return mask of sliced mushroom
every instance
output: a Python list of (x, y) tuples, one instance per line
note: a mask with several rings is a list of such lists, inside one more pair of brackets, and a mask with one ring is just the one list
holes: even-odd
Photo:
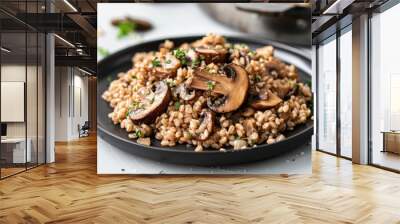
[(270, 91), (268, 91), (267, 94), (268, 97), (265, 99), (259, 99), (252, 102), (251, 105), (254, 108), (259, 110), (263, 110), (271, 108), (276, 106), (283, 101), (282, 100), (282, 99), (277, 96)]
[(200, 140), (204, 141), (205, 140), (211, 135), (214, 129), (214, 127), (215, 113), (209, 110), (204, 110), (200, 115), (200, 121), (201, 121), (200, 125), (198, 129), (197, 135), (197, 139)]
[(226, 62), (227, 58), (227, 53), (229, 52), (225, 49), (215, 49), (203, 47), (199, 47), (194, 50), (199, 54), (200, 58), (204, 59), (204, 60), (207, 64), (212, 63), (222, 63)]
[(269, 75), (275, 78), (282, 77), (280, 78), (284, 78), (285, 68), (285, 64), (284, 64), (280, 61), (278, 59), (274, 59), (274, 58), (266, 62), (265, 67), (267, 75)]
[(254, 115), (255, 111), (252, 107), (248, 107), (240, 114), (243, 115), (245, 117), (250, 117)]
[(186, 57), (187, 55), (188, 60), (189, 58), (192, 63), (193, 63), (193, 62), (198, 60), (198, 55), (194, 49), (190, 48), (187, 52)]
[(220, 95), (218, 98), (214, 99), (209, 98), (207, 104), (210, 109), (218, 113), (226, 113), (234, 111), (238, 109), (242, 105), (246, 98), (247, 93), (249, 86), (249, 81), (247, 72), (243, 68), (238, 65), (234, 64), (230, 64), (224, 67), (225, 76), (218, 75), (214, 75), (210, 74), (204, 70), (196, 70), (192, 81), (190, 85), (191, 88), (203, 90), (208, 90), (212, 92)]
[(147, 21), (141, 19), (129, 17), (126, 17), (122, 19), (115, 19), (111, 22), (113, 26), (119, 26), (120, 24), (128, 22), (134, 24), (135, 26), (135, 30), (138, 31), (147, 31), (152, 29), (152, 24)]
[(183, 100), (188, 101), (194, 99), (196, 94), (195, 91), (196, 90), (189, 90), (186, 84), (182, 83), (175, 88), (174, 92), (174, 96), (178, 96)]
[(160, 115), (166, 110), (171, 99), (171, 92), (168, 86), (165, 82), (160, 81), (154, 84), (153, 88), (150, 92), (147, 97), (143, 98), (140, 103), (133, 108), (130, 109), (129, 114), (131, 120), (136, 124), (141, 123), (145, 123), (150, 124)]
[(288, 94), (291, 89), (289, 82), (285, 80), (274, 80), (273, 83), (273, 88), (275, 92), (276, 90), (277, 95), (282, 99)]
[(164, 59), (160, 59), (160, 63), (155, 67), (155, 74), (160, 78), (174, 77), (175, 76), (178, 69), (181, 65), (180, 60), (179, 60), (174, 56), (171, 54), (167, 54)]

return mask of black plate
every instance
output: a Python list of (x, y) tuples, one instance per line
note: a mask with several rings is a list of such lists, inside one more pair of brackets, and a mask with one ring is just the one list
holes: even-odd
[[(159, 46), (165, 39), (138, 44), (120, 51), (105, 58), (98, 63), (97, 109), (98, 125), (99, 134), (105, 140), (121, 150), (125, 150), (135, 154), (162, 162), (208, 166), (215, 166), (228, 165), (251, 162), (266, 159), (289, 151), (310, 142), (313, 131), (313, 122), (311, 121), (303, 125), (296, 127), (294, 131), (285, 133), (286, 139), (282, 141), (269, 145), (265, 144), (255, 147), (238, 151), (228, 150), (225, 152), (208, 150), (201, 152), (194, 152), (192, 147), (189, 148), (185, 145), (178, 145), (174, 147), (161, 147), (159, 140), (153, 139), (151, 146), (143, 146), (128, 138), (127, 132), (111, 122), (107, 115), (112, 111), (111, 107), (101, 97), (102, 93), (107, 89), (110, 81), (116, 79), (118, 72), (124, 72), (132, 67), (132, 56), (138, 52), (157, 50)], [(227, 37), (227, 40), (232, 43), (243, 43), (248, 45), (253, 49), (267, 45), (273, 45), (276, 50), (276, 56), (286, 62), (296, 65), (300, 73), (300, 79), (303, 81), (309, 81), (311, 77), (310, 73), (311, 67), (311, 62), (309, 57), (306, 53), (292, 47), (271, 41), (250, 39), (246, 37)], [(168, 38), (175, 42), (176, 46), (185, 42), (191, 42), (201, 38), (201, 36), (190, 36), (190, 37)]]

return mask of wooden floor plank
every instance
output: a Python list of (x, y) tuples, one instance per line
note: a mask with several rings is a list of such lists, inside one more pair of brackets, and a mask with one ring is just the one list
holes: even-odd
[(92, 136), (73, 142), (56, 144), (56, 163), (42, 166), (0, 181), (0, 223), (212, 223), (400, 223), (400, 175), (368, 166), (355, 165), (348, 161), (318, 152), (313, 152), (313, 174), (309, 175), (229, 176), (194, 176), (190, 175), (168, 176), (151, 176), (111, 175), (100, 176), (96, 174), (96, 137)]

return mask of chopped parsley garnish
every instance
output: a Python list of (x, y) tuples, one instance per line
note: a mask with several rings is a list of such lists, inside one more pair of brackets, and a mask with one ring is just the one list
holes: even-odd
[(122, 21), (122, 22), (118, 24), (118, 38), (123, 38), (127, 36), (132, 33), (134, 33), (136, 28), (136, 24), (134, 22), (130, 21)]
[(167, 79), (165, 80), (166, 84), (170, 87), (173, 87), (177, 85), (175, 83), (174, 80), (170, 79)]
[(131, 106), (133, 108), (138, 108), (140, 104), (140, 102), (136, 101), (134, 101)]
[(179, 101), (177, 101), (177, 103), (176, 101), (174, 105), (176, 110), (179, 110), (180, 106), (181, 105)]
[(98, 51), (101, 56), (104, 57), (109, 55), (109, 51), (107, 49), (100, 47), (98, 47)]
[(261, 76), (257, 75), (255, 77), (256, 82), (260, 82), (262, 80)]
[(305, 84), (309, 86), (311, 89), (312, 85), (312, 82), (308, 80), (309, 81), (305, 81)]
[(172, 61), (169, 59), (164, 62), (167, 64), (171, 64)]
[(251, 50), (248, 52), (249, 57), (250, 56), (255, 56), (256, 52)]
[(200, 60), (196, 59), (192, 61), (191, 67), (194, 68), (200, 65)]
[(159, 59), (157, 58), (158, 57), (154, 58), (151, 62), (154, 68), (155, 67), (161, 67), (161, 63)]
[(174, 49), (174, 53), (173, 51), (175, 57), (179, 60), (180, 60), (181, 64), (183, 65), (187, 65), (187, 61), (188, 63), (186, 56), (186, 52), (185, 54), (184, 50), (180, 49), (176, 49), (175, 51)]
[(139, 138), (143, 137), (143, 134), (141, 130), (140, 129), (136, 129), (134, 133), (133, 132), (134, 137)]
[(128, 108), (127, 116), (133, 111), (131, 110), (144, 109), (144, 105), (137, 101), (134, 101)]
[(207, 86), (208, 90), (213, 90), (215, 87), (215, 82), (213, 81), (207, 81)]

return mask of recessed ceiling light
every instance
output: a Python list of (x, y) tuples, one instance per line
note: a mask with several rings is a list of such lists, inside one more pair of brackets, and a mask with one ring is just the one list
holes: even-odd
[(12, 51), (4, 47), (1, 47), (1, 49), (0, 47), (1, 51), (3, 51), (7, 53), (10, 53)]
[(82, 69), (78, 67), (79, 70), (84, 73), (90, 76), (93, 75), (87, 71)]
[(53, 35), (68, 45), (74, 48), (75, 48), (75, 45), (65, 39), (60, 36), (56, 34)]
[(64, 0), (64, 3), (68, 5), (73, 11), (78, 12), (78, 11), (68, 0)]
[(346, 8), (354, 2), (356, 0), (337, 0), (332, 4), (322, 13), (323, 15), (332, 14), (342, 14), (344, 9)]

